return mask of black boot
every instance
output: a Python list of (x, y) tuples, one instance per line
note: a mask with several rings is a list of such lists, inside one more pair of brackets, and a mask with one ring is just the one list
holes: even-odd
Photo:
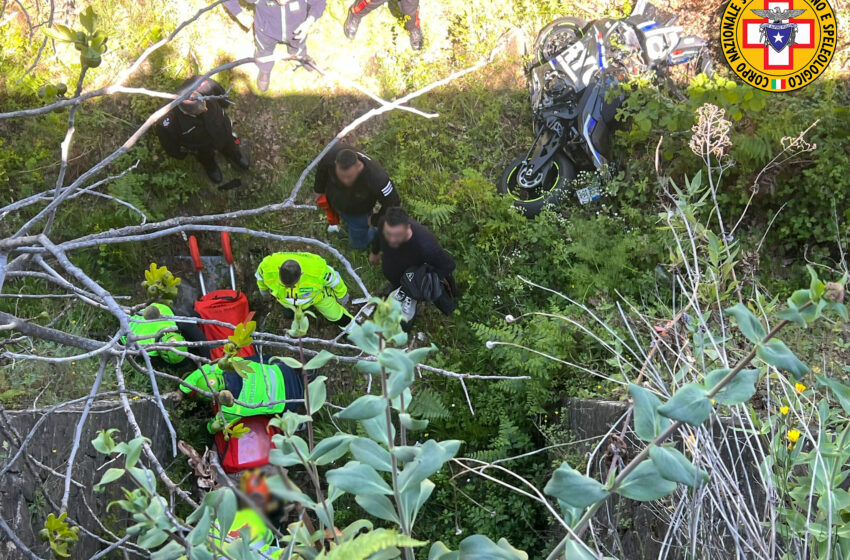
[(210, 180), (211, 180), (215, 183), (220, 183), (223, 179), (221, 171), (216, 162), (212, 153), (197, 153), (197, 158), (203, 167)]
[(248, 169), (250, 165), (249, 159), (245, 153), (240, 139), (234, 136), (234, 146), (232, 150), (229, 150), (228, 154), (235, 165), (242, 169)]
[(344, 24), (344, 32), (345, 36), (349, 39), (354, 39), (356, 35), (359, 26), (360, 20), (360, 16), (356, 14), (349, 9), (347, 17)]

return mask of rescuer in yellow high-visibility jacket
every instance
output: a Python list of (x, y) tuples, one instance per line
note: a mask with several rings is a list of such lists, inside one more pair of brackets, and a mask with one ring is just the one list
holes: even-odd
[(268, 256), (261, 262), (256, 272), (257, 285), (261, 293), (271, 295), (287, 310), (291, 313), (297, 308), (304, 310), (313, 308), (330, 321), (345, 329), (352, 317), (343, 305), (348, 301), (347, 287), (340, 276), (321, 256), (310, 253), (298, 252), (279, 252)]

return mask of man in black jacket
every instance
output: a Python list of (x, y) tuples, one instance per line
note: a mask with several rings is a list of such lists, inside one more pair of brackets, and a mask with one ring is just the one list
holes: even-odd
[[(376, 235), (375, 225), (388, 207), (401, 205), (401, 199), (386, 171), (369, 157), (345, 144), (339, 143), (332, 148), (320, 161), (317, 166), (314, 189), (317, 199), (324, 193), (330, 206), (344, 221), (348, 229), (349, 241), (354, 248), (361, 249), (368, 247)], [(377, 214), (373, 216), (373, 211), (377, 202), (381, 205)]]
[[(222, 174), (215, 160), (214, 151), (220, 151), (242, 169), (247, 169), (250, 163), (242, 151), (240, 139), (233, 133), (231, 122), (225, 111), (225, 106), (233, 103), (225, 97), (225, 89), (213, 79), (206, 79), (192, 92), (191, 96), (167, 113), (156, 125), (156, 131), (163, 148), (171, 156), (183, 160), (187, 154), (193, 154), (202, 165), (210, 179), (217, 183), (222, 181)], [(198, 77), (191, 77), (181, 85), (180, 92), (184, 92)], [(221, 96), (206, 99), (207, 96)]]
[(401, 303), (405, 331), (409, 328), (415, 314), (417, 301), (430, 301), (446, 315), (450, 315), (456, 308), (454, 299), (458, 293), (453, 273), (457, 265), (449, 253), (444, 249), (431, 231), (414, 220), (401, 208), (394, 207), (388, 209), (379, 224), (379, 235), (374, 239), (369, 259), (372, 264), (382, 263), (382, 270), (390, 285), (391, 295)]
[(344, 33), (348, 39), (354, 39), (359, 26), (361, 18), (380, 6), (389, 2), (389, 10), (402, 22), (409, 35), (412, 49), (417, 51), (422, 49), (424, 41), (419, 18), (419, 0), (355, 0), (348, 10), (347, 18), (344, 24)]

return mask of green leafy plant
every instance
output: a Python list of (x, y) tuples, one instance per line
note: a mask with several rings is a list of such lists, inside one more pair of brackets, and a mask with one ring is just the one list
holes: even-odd
[(100, 66), (102, 60), (102, 56), (107, 50), (106, 44), (108, 37), (106, 33), (98, 28), (98, 17), (90, 5), (80, 15), (80, 19), (83, 29), (75, 31), (65, 25), (57, 24), (44, 30), (45, 35), (59, 41), (72, 44), (80, 53), (80, 63), (83, 70)]
[(166, 266), (159, 267), (156, 263), (152, 263), (149, 269), (145, 271), (145, 279), (141, 284), (147, 295), (155, 301), (162, 301), (163, 303), (170, 304), (177, 294), (181, 279), (173, 276)]
[(53, 555), (57, 558), (70, 558), (72, 548), (79, 538), (79, 527), (70, 527), (66, 520), (67, 516), (67, 512), (63, 512), (57, 517), (51, 512), (45, 521), (44, 528), (39, 531), (39, 536), (42, 541), (48, 542)]

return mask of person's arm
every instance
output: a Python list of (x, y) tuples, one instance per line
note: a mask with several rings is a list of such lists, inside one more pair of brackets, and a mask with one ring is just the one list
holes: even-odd
[[(237, 20), (240, 25), (246, 29), (250, 29), (252, 24), (251, 18), (240, 4), (240, 0), (225, 0), (223, 4), (229, 13)], [(257, 0), (243, 0), (249, 4), (256, 4)]]
[(270, 290), (269, 286), (265, 282), (262, 273), (262, 263), (255, 273), (255, 276), (258, 288), (260, 292), (261, 296), (265, 297), (270, 294)]
[(199, 368), (194, 371), (184, 380), (187, 385), (181, 384), (178, 389), (185, 394), (190, 395), (194, 393), (196, 389), (208, 391), (210, 389), (206, 384), (203, 371)]
[(324, 277), (324, 284), (326, 288), (332, 291), (337, 299), (344, 298), (348, 291), (347, 287), (340, 275), (332, 267), (328, 265)]
[(176, 125), (171, 115), (167, 115), (156, 125), (156, 132), (160, 142), (165, 152), (170, 156), (179, 159), (185, 158), (187, 151), (182, 149), (177, 140), (177, 135), (173, 129)]
[(426, 264), (431, 266), (441, 279), (450, 275), (456, 269), (456, 263), (449, 253), (441, 246), (435, 237), (432, 234), (423, 245)]
[(401, 199), (393, 182), (385, 171), (375, 164), (374, 173), (374, 178), (371, 183), (371, 185), (380, 203), (380, 208), (377, 214), (374, 218), (376, 225), (388, 208), (401, 205)]

